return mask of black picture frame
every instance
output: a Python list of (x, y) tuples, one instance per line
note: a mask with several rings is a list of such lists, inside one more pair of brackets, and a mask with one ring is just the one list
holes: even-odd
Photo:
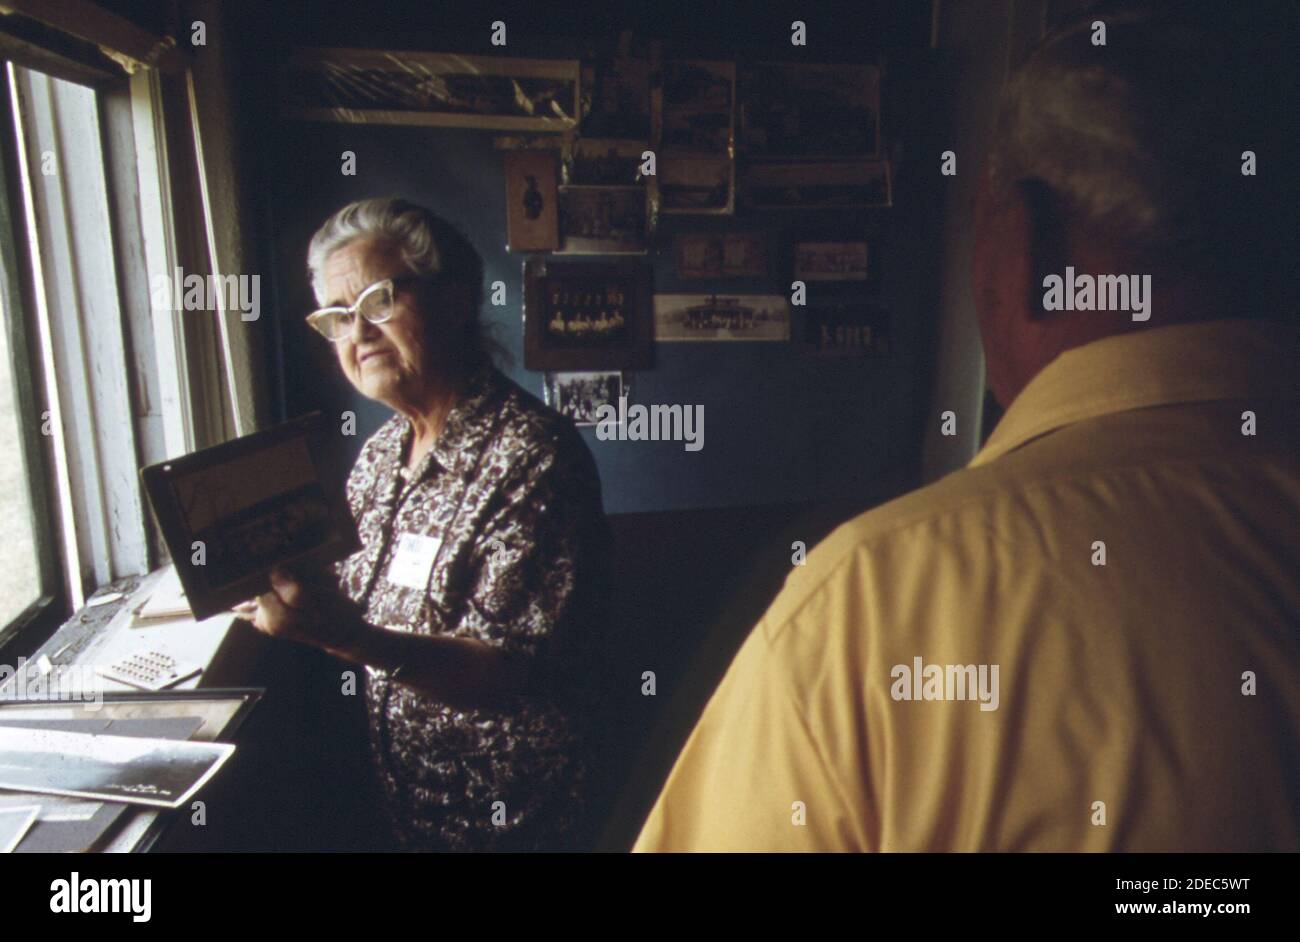
[(535, 256), (525, 260), (524, 349), (525, 368), (531, 370), (573, 372), (647, 369), (651, 365), (653, 342), (653, 314), (651, 306), (651, 270), (645, 260), (587, 261), (551, 260)]

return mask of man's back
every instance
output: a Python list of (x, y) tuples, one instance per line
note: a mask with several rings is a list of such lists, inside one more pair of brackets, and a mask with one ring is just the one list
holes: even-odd
[(1043, 370), (1016, 401), (972, 467), (841, 526), (798, 568), (739, 654), (687, 744), (638, 842), (638, 849), (1055, 850), (1268, 850), (1300, 847), (1300, 453), (1295, 380), (1296, 335), (1271, 327), (1219, 322), (1114, 337), (1069, 352)]

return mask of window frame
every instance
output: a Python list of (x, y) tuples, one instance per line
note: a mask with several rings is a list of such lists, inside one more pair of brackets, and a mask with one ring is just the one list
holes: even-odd
[(54, 475), (53, 439), (40, 434), (39, 422), (23, 421), (24, 417), (43, 416), (49, 408), (45, 387), (33, 374), (34, 337), (39, 335), (31, 270), (31, 251), (21, 210), (16, 214), (13, 208), (23, 206), (22, 183), (8, 69), (4, 67), (0, 85), (0, 292), (9, 315), (5, 323), (19, 437), (18, 446), (24, 465), (40, 583), (35, 601), (7, 625), (0, 625), (0, 655), (10, 651), (29, 652), (53, 632), (70, 613), (70, 597), (65, 573), (58, 549), (64, 537), (56, 497), (50, 483)]
[[(44, 328), (61, 331), (61, 318), (46, 311), (49, 280), (41, 247), (27, 244), (32, 218), (25, 201), (22, 154), (26, 129), (15, 129), (14, 99), (28, 85), (6, 63), (90, 88), (96, 93), (98, 133), (109, 207), (108, 234), (115, 252), (114, 280), (129, 376), (131, 436), (137, 468), (206, 447), (260, 427), (266, 390), (257, 383), (256, 364), (262, 351), (254, 337), (229, 322), (238, 312), (219, 310), (211, 317), (185, 316), (185, 312), (153, 310), (140, 285), (150, 288), (153, 275), (181, 270), (204, 277), (223, 266), (241, 269), (247, 247), (224, 229), (235, 210), (225, 204), (235, 191), (230, 142), (221, 141), (230, 123), (226, 98), (214, 91), (222, 76), (203, 73), (208, 91), (200, 95), (191, 63), (179, 62), (89, 78), (43, 67), (29, 56), (2, 57), (4, 103), (0, 116), (8, 210), (1, 235), (16, 252), (9, 262), (10, 281), (22, 303), (23, 335), (11, 352), (26, 386), (23, 415), (58, 411), (65, 400), (58, 371), (50, 382)], [(78, 443), (40, 434), (30, 449), (42, 462), (31, 464), (41, 516), (41, 572), (50, 591), (10, 626), (0, 625), (0, 661), (19, 634), (43, 643), (104, 580), (86, 567), (102, 561), (95, 551), (80, 548), (87, 538), (103, 540), (102, 523), (68, 514), (75, 494), (85, 495), (87, 472), (68, 469), (69, 450)], [(111, 579), (153, 571), (166, 554), (140, 487), (146, 558), (113, 569)], [(209, 128), (217, 144), (204, 148), (200, 128)], [(141, 271), (124, 268), (125, 257), (140, 261)], [(194, 207), (198, 212), (178, 212), (180, 206)], [(103, 487), (102, 468), (93, 471)]]

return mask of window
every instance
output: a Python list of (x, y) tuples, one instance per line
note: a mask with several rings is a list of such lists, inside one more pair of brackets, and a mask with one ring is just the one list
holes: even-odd
[(7, 132), (12, 126), (7, 81), (0, 92), (0, 177), (0, 431), (6, 446), (0, 450), (0, 573), (0, 644), (26, 645), (29, 632), (37, 636), (48, 632), (66, 612), (65, 583), (55, 547), (58, 530), (49, 486), (52, 454), (42, 433), (47, 412), (37, 370), (33, 370), (32, 322), (29, 318), (31, 280), (21, 277), (30, 262), (23, 233), (21, 185), (13, 136)]
[(137, 470), (147, 457), (161, 458), (161, 410), (137, 194), (135, 155), (110, 154), (105, 122), (114, 121), (119, 150), (131, 142), (130, 92), (126, 78), (110, 89), (94, 89), (9, 63), (4, 66), (4, 107), (0, 109), (0, 140), (4, 143), (3, 288), (4, 341), (0, 359), (0, 434), (21, 447), (4, 450), (0, 477), (0, 644), (8, 641), (41, 610), (56, 624), (98, 587), (122, 577), (147, 572), (155, 556)]
[(196, 59), (175, 42), (81, 0), (54, 6), (30, 5), (0, 21), (0, 107), (0, 431), (8, 444), (0, 464), (0, 662), (29, 652), (95, 589), (122, 578), (146, 573), (164, 558), (140, 482), (138, 469), (257, 428), (266, 411), (266, 391), (255, 367), (262, 348), (237, 310), (181, 311), (154, 304), (156, 280), (241, 270), (253, 256), (241, 225), (248, 200), (233, 162), (236, 144), (225, 74), (215, 58)]
[[(37, 508), (28, 482), (33, 470), (40, 475), (43, 469), (28, 469), (22, 448), (9, 446), (0, 450), (0, 532), (5, 536), (0, 542), (0, 626), (12, 623), (42, 596), (42, 578), (37, 557)], [(16, 392), (9, 338), (11, 320), (16, 314), (0, 297), (0, 307), (4, 322), (4, 330), (0, 332), (0, 440), (9, 443), (21, 443), (23, 430), (20, 426), (20, 408)]]

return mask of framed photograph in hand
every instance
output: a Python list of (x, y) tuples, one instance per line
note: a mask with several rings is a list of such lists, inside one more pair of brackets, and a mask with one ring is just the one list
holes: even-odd
[(313, 413), (282, 425), (141, 469), (142, 480), (194, 617), (207, 618), (268, 590), (270, 569), (278, 564), (321, 565), (346, 557), (361, 545), (340, 488), (328, 485), (321, 475), (327, 426), (321, 413)]

